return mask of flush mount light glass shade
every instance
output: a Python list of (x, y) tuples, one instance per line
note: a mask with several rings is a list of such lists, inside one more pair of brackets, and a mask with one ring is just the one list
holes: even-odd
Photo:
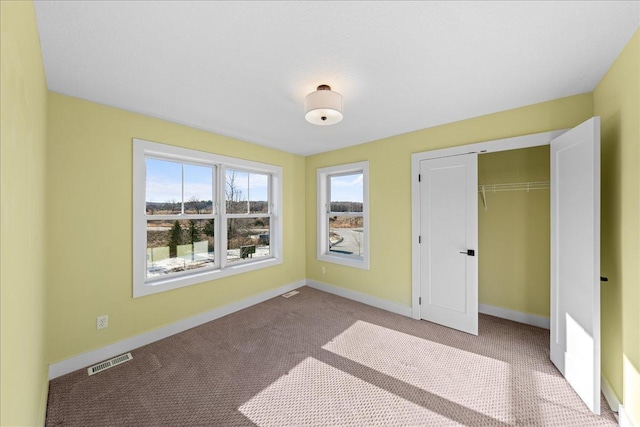
[(320, 125), (331, 125), (340, 122), (343, 118), (343, 114), (342, 95), (336, 92), (331, 91), (331, 88), (327, 85), (320, 85), (317, 90), (307, 95), (305, 99), (305, 119), (313, 124)]

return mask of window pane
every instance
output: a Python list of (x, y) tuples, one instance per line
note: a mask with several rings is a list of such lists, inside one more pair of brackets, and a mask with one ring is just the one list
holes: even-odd
[(249, 173), (249, 205), (251, 213), (269, 213), (269, 200), (268, 196), (269, 192), (269, 176), (265, 174)]
[(147, 278), (153, 278), (181, 271), (209, 267), (214, 264), (214, 219), (203, 219), (201, 220), (153, 220), (147, 221)]
[(212, 197), (213, 193), (213, 168), (206, 166), (200, 166), (184, 164), (184, 193), (185, 213), (190, 214), (211, 214), (213, 211)]
[(182, 210), (181, 204), (182, 200), (182, 164), (173, 162), (148, 158), (146, 161), (146, 215), (173, 214), (179, 214)]
[(330, 184), (330, 208), (331, 212), (363, 212), (363, 173), (354, 173), (356, 174), (329, 176)]
[(260, 218), (231, 218), (227, 220), (227, 262), (231, 263), (247, 259), (252, 259), (270, 256), (270, 217), (262, 217)]
[(349, 255), (363, 256), (364, 252), (363, 229), (363, 217), (359, 216), (355, 217), (351, 216), (345, 216), (333, 215), (329, 217), (329, 252), (339, 253)]
[(228, 169), (226, 172), (226, 184), (225, 188), (226, 210), (227, 213), (248, 213), (247, 199), (248, 195), (249, 173)]

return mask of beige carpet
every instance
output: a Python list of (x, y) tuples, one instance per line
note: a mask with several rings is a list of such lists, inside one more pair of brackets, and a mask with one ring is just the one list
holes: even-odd
[(488, 316), (481, 315), (479, 336), (475, 337), (424, 321), (417, 321), (309, 288), (303, 287), (298, 295), (288, 299), (279, 297), (133, 351), (134, 360), (89, 377), (84, 369), (51, 381), (47, 414), (47, 426), (452, 426), (615, 426), (615, 418), (603, 401), (603, 416), (593, 416), (549, 361), (549, 331)]

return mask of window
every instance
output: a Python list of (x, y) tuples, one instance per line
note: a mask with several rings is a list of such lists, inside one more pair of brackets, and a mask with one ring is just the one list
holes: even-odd
[(225, 198), (227, 217), (226, 221), (227, 233), (227, 262), (232, 263), (249, 259), (268, 257), (271, 255), (270, 236), (271, 215), (269, 211), (269, 174), (245, 172), (233, 169), (226, 169)]
[(280, 167), (134, 139), (133, 233), (134, 297), (141, 296), (224, 277), (281, 263), (281, 178), (282, 172)]
[(369, 270), (368, 179), (368, 161), (318, 169), (317, 177), (318, 181), (318, 260), (325, 261)]

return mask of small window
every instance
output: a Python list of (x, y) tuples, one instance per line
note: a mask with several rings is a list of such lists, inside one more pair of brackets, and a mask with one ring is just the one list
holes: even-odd
[(369, 252), (368, 205), (368, 162), (360, 162), (351, 164), (318, 169), (318, 259), (324, 261), (331, 262), (364, 269), (369, 269)]
[(134, 139), (134, 297), (150, 294), (219, 278), (281, 263), (281, 171), (280, 167)]

